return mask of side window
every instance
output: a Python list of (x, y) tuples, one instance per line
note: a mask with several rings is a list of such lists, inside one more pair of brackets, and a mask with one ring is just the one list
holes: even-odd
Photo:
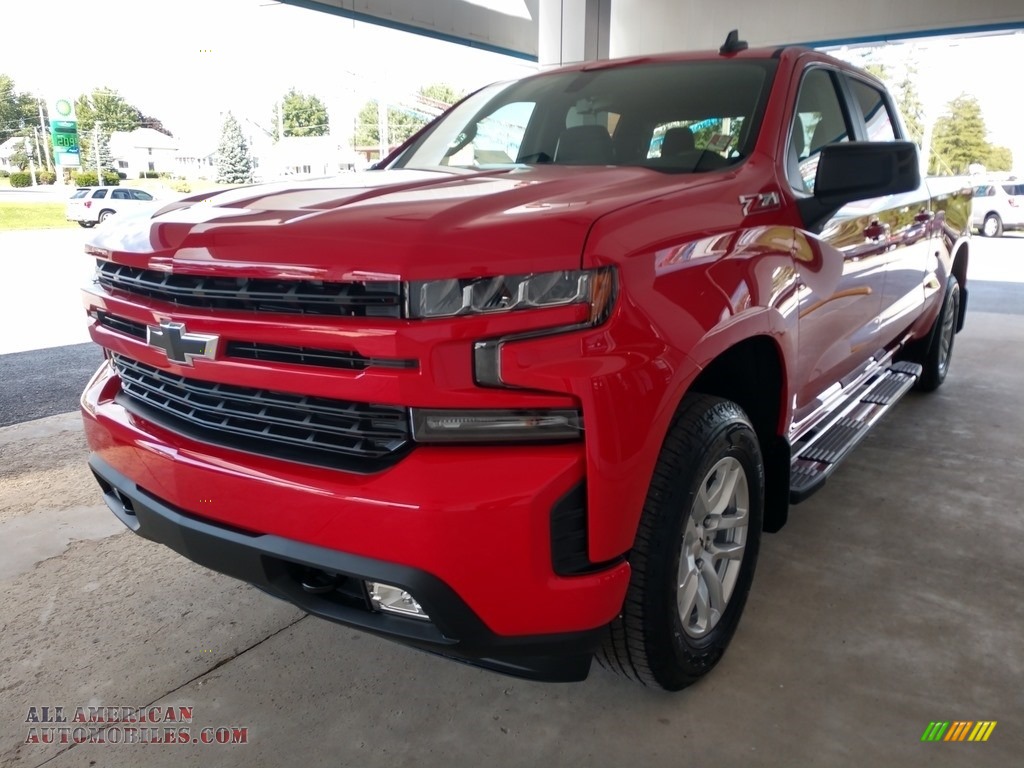
[(93, 199), (101, 199), (106, 198), (107, 193), (107, 189), (103, 188), (95, 191), (92, 195)]
[(868, 141), (892, 141), (897, 139), (892, 118), (888, 110), (883, 94), (876, 88), (860, 80), (849, 78), (851, 89), (858, 103), (866, 123)]
[(132, 190), (131, 193), (133, 197), (137, 200), (146, 201), (152, 201), (154, 198), (148, 193), (144, 191), (140, 190)]
[(790, 147), (787, 154), (789, 182), (794, 189), (813, 193), (820, 150), (827, 144), (850, 141), (850, 129), (832, 76), (827, 69), (815, 68), (806, 73), (801, 84), (790, 137)]
[(126, 200), (131, 199), (130, 193), (126, 190), (122, 190), (114, 190), (111, 195), (112, 199)]

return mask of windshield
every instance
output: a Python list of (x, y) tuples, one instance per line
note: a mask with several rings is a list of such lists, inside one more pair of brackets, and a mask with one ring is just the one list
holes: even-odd
[(691, 61), (619, 66), (535, 76), (518, 82), (495, 84), (478, 91), (440, 118), (395, 160), (391, 167), (418, 168), (444, 167), (492, 168), (523, 164), (598, 165), (638, 165), (666, 171), (703, 172), (717, 170), (742, 161), (752, 149), (776, 62), (769, 60)]

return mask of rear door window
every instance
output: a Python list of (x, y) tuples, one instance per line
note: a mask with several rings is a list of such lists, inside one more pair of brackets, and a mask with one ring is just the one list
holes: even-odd
[(107, 193), (107, 189), (103, 188), (104, 189), (99, 189), (95, 190), (92, 196), (93, 199), (102, 199), (106, 197)]
[(128, 200), (132, 199), (130, 193), (126, 190), (114, 190), (111, 195), (112, 199), (124, 200)]
[(866, 124), (868, 139), (872, 141), (892, 141), (897, 138), (892, 117), (889, 111), (883, 93), (876, 88), (858, 79), (849, 78), (851, 89), (863, 116)]

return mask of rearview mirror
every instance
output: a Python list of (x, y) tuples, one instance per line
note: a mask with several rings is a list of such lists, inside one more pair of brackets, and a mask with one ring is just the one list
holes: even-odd
[(818, 231), (823, 223), (845, 204), (855, 201), (912, 191), (920, 187), (921, 179), (917, 148), (914, 143), (905, 141), (884, 142), (847, 142), (828, 145), (822, 148), (816, 172), (814, 196), (800, 201), (799, 206), (808, 229)]

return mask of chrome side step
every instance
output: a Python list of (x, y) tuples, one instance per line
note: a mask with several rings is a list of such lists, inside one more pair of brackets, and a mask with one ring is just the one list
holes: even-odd
[(847, 398), (803, 441), (794, 446), (790, 483), (790, 501), (795, 504), (804, 500), (822, 487), (830, 474), (864, 437), (870, 429), (914, 384), (923, 371), (922, 366), (908, 362), (900, 362), (880, 371), (862, 384)]

